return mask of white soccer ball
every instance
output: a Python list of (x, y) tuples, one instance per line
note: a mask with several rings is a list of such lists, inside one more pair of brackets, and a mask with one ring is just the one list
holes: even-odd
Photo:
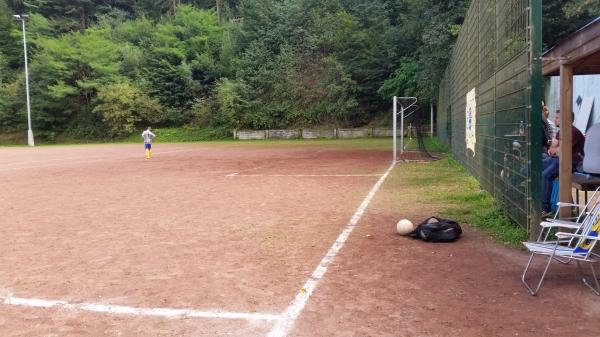
[(407, 235), (411, 233), (414, 229), (413, 223), (410, 220), (406, 219), (401, 219), (397, 224), (396, 229), (398, 234), (403, 235)]

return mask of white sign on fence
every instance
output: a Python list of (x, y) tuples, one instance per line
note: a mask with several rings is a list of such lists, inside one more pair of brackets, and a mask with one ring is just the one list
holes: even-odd
[(466, 122), (465, 137), (467, 150), (470, 149), (475, 157), (476, 130), (476, 92), (474, 88), (466, 94), (466, 112), (465, 116)]

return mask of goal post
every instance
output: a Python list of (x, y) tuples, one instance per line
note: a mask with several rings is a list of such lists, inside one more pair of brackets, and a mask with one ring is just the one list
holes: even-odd
[(393, 124), (392, 128), (393, 142), (393, 162), (397, 161), (397, 127), (398, 105), (399, 102), (400, 106), (400, 153), (404, 153), (404, 119), (412, 114), (416, 110), (414, 109), (406, 115), (404, 114), (411, 108), (415, 107), (418, 100), (417, 97), (401, 97), (393, 96)]

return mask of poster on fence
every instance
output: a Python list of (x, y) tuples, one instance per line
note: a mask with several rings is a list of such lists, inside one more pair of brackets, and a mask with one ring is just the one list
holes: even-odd
[(469, 148), (472, 152), (473, 156), (475, 156), (476, 130), (476, 92), (474, 88), (466, 94), (466, 112), (465, 116), (466, 122), (465, 136), (467, 151)]

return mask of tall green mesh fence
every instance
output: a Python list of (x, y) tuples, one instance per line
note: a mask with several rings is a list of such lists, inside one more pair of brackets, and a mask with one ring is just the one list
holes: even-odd
[(437, 131), (439, 139), (449, 145), (454, 155), (498, 202), (516, 222), (528, 229), (530, 224), (539, 220), (541, 185), (540, 171), (541, 163), (541, 27), (541, 0), (475, 0), (471, 3), (439, 91)]

